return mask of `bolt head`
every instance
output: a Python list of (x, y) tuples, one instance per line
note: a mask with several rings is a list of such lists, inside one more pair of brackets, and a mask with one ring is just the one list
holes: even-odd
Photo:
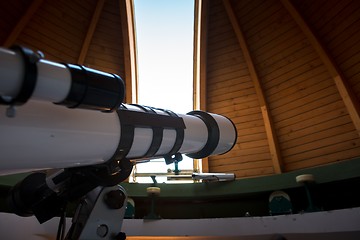
[(119, 209), (123, 207), (126, 197), (124, 193), (122, 191), (118, 190), (113, 190), (104, 195), (104, 201), (107, 206), (111, 209)]
[(109, 231), (109, 229), (107, 225), (106, 224), (102, 224), (97, 227), (97, 231), (96, 232), (98, 236), (102, 238), (106, 237)]

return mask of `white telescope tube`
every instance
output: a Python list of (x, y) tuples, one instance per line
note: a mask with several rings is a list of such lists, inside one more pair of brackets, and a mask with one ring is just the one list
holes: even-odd
[(60, 64), (42, 59), (35, 53), (29, 49), (17, 46), (12, 50), (0, 48), (0, 100), (9, 105), (21, 105), (31, 99), (36, 100), (50, 102), (67, 106), (71, 108), (79, 108), (92, 109), (106, 111), (113, 111), (117, 109), (123, 100), (124, 94), (124, 84), (120, 77), (114, 74), (106, 73), (78, 65), (68, 64)]
[[(18, 108), (16, 117), (12, 118), (6, 117), (5, 112), (6, 106), (0, 106), (0, 145), (1, 159), (0, 164), (1, 174), (41, 169), (56, 168), (67, 168), (105, 163), (120, 151), (127, 151), (126, 158), (131, 159), (139, 159), (157, 157), (163, 157), (170, 154), (175, 145), (180, 147), (175, 151), (182, 154), (191, 154), (202, 152), (203, 157), (215, 154), (221, 154), (230, 150), (235, 143), (237, 135), (233, 123), (228, 119), (222, 116), (214, 114), (208, 114), (217, 122), (220, 133), (217, 139), (209, 139), (209, 128), (204, 120), (194, 115), (187, 114), (175, 116), (166, 115), (166, 111), (155, 109), (153, 113), (143, 111), (139, 106), (125, 105), (127, 109), (111, 113), (105, 113), (97, 111), (91, 111), (80, 109), (70, 109), (49, 103), (38, 101), (31, 101)], [(133, 128), (132, 141), (125, 141), (127, 147), (119, 148), (121, 140), (127, 139), (126, 128)], [(171, 126), (175, 120), (179, 123), (184, 125), (182, 136), (177, 133), (177, 125)], [(204, 152), (205, 145), (213, 141), (213, 147)], [(137, 118), (134, 123), (132, 118), (134, 113), (140, 114), (141, 118)], [(161, 134), (155, 131), (159, 126), (163, 126)], [(154, 144), (156, 138), (160, 141), (158, 145)], [(155, 123), (149, 123), (155, 119)]]
[[(59, 102), (64, 101), (71, 87), (71, 74), (65, 65), (41, 59), (36, 63), (38, 74), (36, 85), (31, 99), (53, 102)], [(14, 51), (3, 48), (0, 48), (0, 95), (3, 96), (12, 98), (16, 97), (19, 92), (24, 79), (25, 69), (21, 54)]]
[[(170, 111), (137, 105), (120, 105), (124, 95), (124, 83), (118, 76), (77, 65), (67, 64), (60, 64), (40, 59), (38, 55), (26, 48), (16, 46), (11, 50), (0, 48), (0, 174), (5, 174), (9, 171), (24, 171), (53, 168), (68, 168), (100, 164), (112, 160), (154, 158), (163, 156), (168, 164), (177, 158), (179, 154), (185, 154), (193, 158), (201, 158), (216, 154), (221, 154), (230, 150), (236, 142), (237, 134), (235, 126), (228, 118), (215, 114), (198, 111), (194, 111), (187, 114), (176, 114)], [(5, 114), (8, 106), (19, 105), (16, 114)], [(86, 111), (88, 109), (101, 111)]]

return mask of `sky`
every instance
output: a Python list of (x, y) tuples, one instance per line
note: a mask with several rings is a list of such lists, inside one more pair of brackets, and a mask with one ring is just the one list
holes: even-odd
[(188, 112), (192, 110), (193, 52), (193, 37), (194, 5), (193, 0), (135, 0), (135, 17), (136, 23), (137, 39), (139, 86), (139, 103), (145, 105), (169, 109), (175, 112), (184, 113)]
[[(193, 97), (192, 93), (193, 85), (193, 36), (194, 14), (194, 4), (193, 0), (134, 0), (135, 12), (135, 22), (137, 46), (138, 76), (139, 84), (138, 89), (139, 93), (138, 98), (140, 104), (160, 108), (169, 109), (176, 113), (186, 113), (193, 110)], [(137, 165), (138, 172), (165, 172), (169, 168), (174, 169), (174, 164), (166, 165), (162, 159), (158, 161), (154, 161), (150, 164), (144, 163)], [(192, 160), (184, 156), (184, 160), (178, 164), (180, 169), (192, 169), (193, 165)], [(151, 177), (146, 180), (139, 180), (139, 182), (151, 182)], [(162, 182), (165, 180), (157, 177), (157, 181)]]

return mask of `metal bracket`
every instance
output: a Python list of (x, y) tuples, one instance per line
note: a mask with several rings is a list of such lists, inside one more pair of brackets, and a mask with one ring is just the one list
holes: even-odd
[(65, 239), (69, 240), (76, 239), (116, 239), (121, 240), (126, 239), (126, 235), (121, 232), (122, 223), (125, 214), (127, 199), (125, 190), (120, 186), (115, 186), (113, 187), (96, 187), (93, 191), (89, 192), (80, 204), (74, 217), (73, 218), (73, 223)]

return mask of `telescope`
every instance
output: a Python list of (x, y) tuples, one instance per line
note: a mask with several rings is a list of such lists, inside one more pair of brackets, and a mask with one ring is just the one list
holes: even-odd
[[(216, 114), (199, 111), (192, 111), (186, 114), (179, 114), (168, 110), (134, 104), (124, 104), (125, 86), (123, 80), (117, 75), (99, 71), (79, 65), (53, 62), (44, 59), (42, 55), (24, 47), (16, 46), (10, 49), (0, 48), (0, 175), (21, 172), (36, 171), (14, 187), (9, 198), (10, 205), (15, 213), (22, 216), (35, 215), (41, 223), (57, 215), (61, 209), (65, 202), (76, 200), (98, 187), (112, 187), (125, 180), (131, 172), (133, 162), (145, 159), (164, 158), (167, 164), (181, 160), (181, 154), (198, 159), (213, 155), (224, 154), (232, 149), (237, 139), (237, 131), (232, 121), (226, 117)], [(39, 170), (56, 169), (55, 174), (49, 175)]]

